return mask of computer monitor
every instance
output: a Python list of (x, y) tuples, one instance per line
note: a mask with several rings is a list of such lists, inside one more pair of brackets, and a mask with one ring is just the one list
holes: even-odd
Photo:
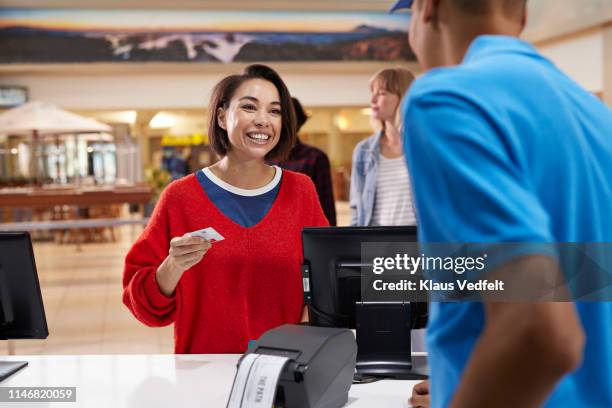
[[(45, 339), (48, 335), (48, 330), (42, 298), (30, 237), (27, 232), (0, 232), (0, 339)], [(0, 362), (0, 381), (27, 365), (27, 362)]]
[(361, 296), (362, 256), (362, 243), (400, 243), (417, 241), (417, 227), (405, 227), (345, 227), (305, 228), (302, 233), (304, 263), (302, 269), (304, 284), (305, 299), (309, 309), (310, 324), (317, 326), (332, 327), (342, 327), (356, 329), (358, 347), (357, 370), (363, 374), (379, 376), (405, 378), (426, 378), (426, 369), (422, 358), (417, 362), (411, 355), (410, 330), (426, 327), (427, 319), (427, 303), (384, 302), (363, 302)]

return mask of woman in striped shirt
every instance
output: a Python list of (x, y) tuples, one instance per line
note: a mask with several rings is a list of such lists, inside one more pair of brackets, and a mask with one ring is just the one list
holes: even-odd
[(401, 134), (401, 116), (399, 112), (400, 102), (414, 79), (414, 75), (408, 70), (401, 68), (392, 68), (379, 71), (370, 80), (372, 119), (378, 123), (380, 128), (379, 132), (360, 142), (356, 147), (353, 154), (350, 197), (351, 217), (351, 225), (368, 226), (417, 225), (412, 196), (410, 179), (403, 153), (403, 146)]

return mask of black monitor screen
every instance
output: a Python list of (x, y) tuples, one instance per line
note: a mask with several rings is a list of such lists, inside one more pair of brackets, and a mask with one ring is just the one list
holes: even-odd
[(25, 232), (0, 232), (0, 339), (45, 339), (48, 335), (48, 330), (33, 252), (29, 234)]
[[(417, 228), (412, 226), (400, 227), (347, 227), (305, 228), (302, 233), (304, 262), (305, 266), (309, 268), (311, 300), (310, 311), (310, 324), (318, 326), (355, 328), (355, 302), (361, 302), (361, 244), (377, 242), (417, 242)], [(412, 318), (413, 328), (424, 327), (423, 318), (427, 312), (427, 303), (410, 307)]]

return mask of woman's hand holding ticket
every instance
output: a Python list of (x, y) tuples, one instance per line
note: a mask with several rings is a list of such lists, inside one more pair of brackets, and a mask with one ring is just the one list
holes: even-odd
[(211, 246), (210, 242), (202, 238), (186, 234), (182, 236), (173, 238), (170, 242), (169, 254), (159, 267), (156, 273), (156, 280), (161, 291), (164, 295), (169, 296), (173, 293), (180, 279), (185, 271), (201, 261), (205, 254)]

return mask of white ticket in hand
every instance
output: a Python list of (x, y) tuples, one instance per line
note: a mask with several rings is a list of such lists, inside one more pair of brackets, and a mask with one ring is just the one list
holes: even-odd
[(213, 228), (211, 226), (207, 228), (195, 231), (189, 233), (190, 236), (194, 236), (203, 238), (211, 242), (215, 242), (224, 240), (225, 238)]

